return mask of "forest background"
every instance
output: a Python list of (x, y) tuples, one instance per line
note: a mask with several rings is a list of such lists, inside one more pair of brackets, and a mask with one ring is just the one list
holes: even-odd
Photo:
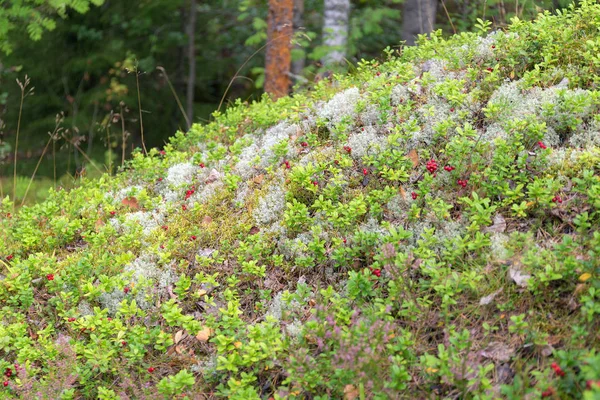
[(403, 45), (413, 45), (417, 35), (440, 29), (446, 35), (471, 30), (489, 20), (493, 29), (502, 29), (512, 18), (531, 19), (539, 12), (565, 7), (569, 0), (172, 0), (2, 0), (0, 7), (0, 198), (10, 194), (18, 204), (35, 202), (44, 198), (49, 187), (69, 187), (82, 177), (116, 172), (135, 148), (160, 148), (177, 130), (186, 131), (192, 123), (204, 123), (237, 99), (247, 103), (267, 93), (276, 97), (302, 89), (335, 73), (350, 70), (361, 59), (381, 58), (384, 50), (401, 51)]

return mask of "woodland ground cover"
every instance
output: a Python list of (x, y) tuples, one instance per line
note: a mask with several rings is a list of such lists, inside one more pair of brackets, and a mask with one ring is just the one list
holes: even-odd
[(437, 34), (421, 39), (418, 47), (386, 52), (387, 61), (361, 61), (354, 72), (320, 81), (313, 89), (273, 102), (266, 98), (251, 104), (238, 103), (204, 126), (196, 125), (187, 133), (178, 132), (162, 150), (138, 151), (117, 177), (104, 176), (69, 191), (53, 191), (45, 202), (14, 211), (8, 199), (3, 202), (0, 224), (0, 344), (1, 398), (257, 398), (587, 398), (600, 397), (599, 317), (600, 100), (599, 87), (600, 5), (584, 1), (570, 12), (540, 15), (533, 23), (516, 20), (504, 31), (490, 32), (482, 20), (476, 33), (463, 33), (444, 40)]

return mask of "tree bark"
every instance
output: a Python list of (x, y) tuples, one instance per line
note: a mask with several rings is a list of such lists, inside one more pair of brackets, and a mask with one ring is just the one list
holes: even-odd
[[(186, 105), (188, 120), (191, 124), (193, 121), (194, 94), (196, 77), (196, 67), (195, 44), (196, 21), (197, 13), (196, 0), (190, 0), (190, 12), (188, 26), (188, 47), (187, 51), (188, 61), (188, 74), (186, 96)], [(188, 125), (188, 130), (191, 128)]]
[(324, 17), (323, 40), (323, 44), (331, 50), (328, 53), (321, 61), (326, 66), (334, 64), (340, 64), (344, 62), (346, 55), (349, 30), (350, 0), (325, 0), (324, 5)]
[[(294, 34), (303, 28), (304, 0), (294, 0), (293, 19), (293, 28)], [(305, 56), (303, 56), (291, 62), (291, 72), (293, 77), (300, 77), (305, 66)], [(300, 45), (296, 44), (294, 47), (300, 50), (302, 50)]]
[(406, 41), (406, 45), (414, 45), (418, 35), (432, 32), (434, 29), (438, 0), (405, 0), (403, 14), (402, 38)]
[(270, 94), (276, 99), (287, 95), (289, 91), (290, 83), (291, 51), (291, 40), (293, 33), (293, 0), (269, 0), (268, 31), (265, 72), (265, 91)]

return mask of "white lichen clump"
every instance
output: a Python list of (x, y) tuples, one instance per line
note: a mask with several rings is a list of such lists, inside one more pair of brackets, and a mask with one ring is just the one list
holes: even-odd
[(360, 97), (360, 93), (357, 87), (353, 87), (337, 94), (321, 108), (316, 110), (319, 117), (328, 121), (335, 125), (339, 123), (344, 119), (349, 117), (352, 118), (356, 115), (356, 107)]
[(266, 195), (259, 199), (258, 206), (253, 211), (253, 217), (258, 224), (267, 225), (279, 219), (285, 208), (285, 191), (283, 187), (283, 183), (273, 183), (270, 187)]
[(354, 159), (358, 160), (362, 159), (363, 156), (376, 154), (383, 150), (387, 147), (387, 142), (386, 138), (377, 134), (377, 130), (370, 126), (362, 128), (357, 132), (351, 135), (348, 140), (347, 144), (351, 149), (351, 155)]

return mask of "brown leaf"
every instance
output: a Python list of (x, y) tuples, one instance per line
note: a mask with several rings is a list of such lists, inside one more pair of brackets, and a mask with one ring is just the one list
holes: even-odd
[(180, 330), (176, 332), (174, 336), (174, 343), (177, 344), (186, 336), (185, 332), (182, 330)]
[(406, 198), (406, 192), (401, 185), (399, 188), (400, 195), (402, 196), (403, 200), (406, 200), (407, 196)]
[(209, 216), (205, 216), (202, 221), (202, 224), (207, 225), (208, 225), (212, 222), (212, 218)]
[(197, 292), (197, 295), (200, 297), (206, 295), (208, 292), (207, 291), (203, 289), (199, 289)]
[(259, 184), (259, 185), (263, 182), (264, 178), (264, 174), (261, 174), (256, 176), (252, 179), (255, 184)]
[(353, 400), (359, 397), (359, 392), (357, 388), (353, 385), (349, 384), (344, 387), (344, 399), (347, 400)]
[(256, 233), (260, 232), (260, 228), (259, 228), (255, 226), (254, 226), (250, 229), (249, 234), (251, 235), (258, 234)]
[(130, 197), (123, 199), (121, 203), (126, 206), (132, 209), (132, 210), (136, 210), (140, 208), (137, 199), (134, 197)]
[(203, 342), (207, 342), (211, 335), (211, 330), (209, 327), (205, 327), (197, 333), (196, 338), (198, 341)]
[(98, 229), (105, 225), (105, 222), (101, 219), (100, 218), (98, 219), (97, 220), (95, 224), (96, 229)]
[(185, 350), (186, 348), (183, 346), (175, 346), (175, 352), (179, 354), (182, 354)]
[(414, 168), (416, 168), (419, 164), (419, 157), (417, 151), (414, 149), (408, 153), (408, 156), (410, 160), (411, 160)]

